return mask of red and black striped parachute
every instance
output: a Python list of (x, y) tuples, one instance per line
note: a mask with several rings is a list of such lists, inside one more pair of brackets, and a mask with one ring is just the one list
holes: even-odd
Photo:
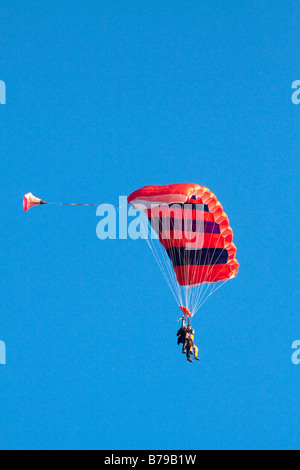
[(129, 196), (128, 202), (145, 213), (150, 224), (156, 235), (156, 239), (163, 250), (159, 252), (154, 240), (150, 236), (147, 240), (164, 274), (179, 305), (184, 304), (194, 315), (207, 298), (217, 289), (216, 284), (220, 282), (224, 283), (235, 277), (238, 271), (239, 265), (236, 259), (236, 247), (233, 242), (233, 232), (229, 224), (228, 218), (216, 196), (206, 187), (194, 184), (183, 183), (163, 186), (147, 186), (136, 191)]

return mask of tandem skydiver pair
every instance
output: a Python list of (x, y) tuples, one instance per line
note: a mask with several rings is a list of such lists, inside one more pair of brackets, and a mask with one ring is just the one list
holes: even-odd
[(187, 325), (186, 314), (181, 319), (181, 328), (178, 330), (177, 335), (178, 339), (177, 343), (178, 345), (183, 344), (182, 350), (182, 354), (186, 354), (187, 361), (192, 363), (191, 355), (194, 355), (194, 359), (198, 361), (200, 360), (198, 356), (198, 349), (194, 342), (194, 338), (195, 332), (191, 325)]

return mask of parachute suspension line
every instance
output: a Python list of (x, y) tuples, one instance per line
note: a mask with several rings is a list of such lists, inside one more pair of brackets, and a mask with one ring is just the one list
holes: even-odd
[[(188, 272), (184, 270), (184, 285), (180, 286), (178, 283), (175, 274), (175, 281), (179, 288), (179, 291), (182, 292), (182, 298), (184, 298), (184, 303), (187, 308), (193, 311), (193, 307), (191, 303), (192, 294), (194, 290), (192, 286), (188, 286), (189, 283)], [(185, 250), (183, 256), (180, 250), (177, 250), (175, 246), (171, 245), (169, 249), (172, 259), (174, 259), (178, 256), (183, 266), (186, 266), (188, 262), (188, 252), (189, 251)], [(184, 210), (185, 208), (183, 204), (182, 219), (184, 223), (184, 234), (187, 230), (186, 223), (188, 220), (185, 216)], [(173, 274), (175, 269), (172, 269)], [(196, 252), (195, 254), (194, 256), (196, 256)]]
[[(159, 226), (155, 219), (151, 219), (151, 224), (146, 215), (143, 219), (144, 224), (146, 224), (145, 230), (147, 234), (150, 226), (150, 236), (146, 237), (146, 240), (174, 297), (178, 305), (183, 305), (183, 298), (184, 300), (184, 305), (191, 310), (191, 311), (194, 316), (210, 296), (223, 285), (226, 281), (221, 285), (216, 288), (212, 283), (210, 277), (213, 268), (224, 251), (223, 249), (211, 268), (206, 274), (207, 284), (204, 280), (204, 272), (199, 282), (197, 285), (191, 282), (192, 286), (187, 286), (189, 280), (187, 271), (184, 274), (184, 286), (180, 286), (177, 281), (170, 258), (160, 242), (159, 235)], [(187, 265), (187, 258), (188, 254), (185, 250), (183, 257), (179, 250), (177, 252), (184, 266)], [(171, 259), (175, 259), (175, 253), (176, 249), (173, 245), (168, 248)], [(209, 242), (210, 244), (213, 234), (211, 232)], [(205, 264), (206, 264), (208, 253), (206, 253), (205, 260)], [(196, 251), (194, 257), (194, 263), (196, 260)], [(212, 257), (215, 253), (216, 248), (215, 246)], [(159, 252), (158, 254), (157, 247), (159, 247)], [(215, 227), (216, 223), (215, 221), (213, 227)], [(195, 280), (195, 272), (193, 275)]]
[[(214, 283), (216, 276), (212, 279), (211, 280), (211, 276), (210, 276), (208, 281), (208, 285), (205, 290), (202, 296), (199, 301), (200, 306), (199, 304), (198, 310), (199, 310), (206, 300), (223, 285), (227, 282), (227, 280), (221, 284), (221, 285), (216, 288)], [(213, 268), (217, 263), (218, 260), (222, 254), (225, 250), (223, 248), (218, 257), (208, 273), (208, 276), (211, 272), (212, 273)], [(216, 247), (214, 250), (214, 254), (216, 249)], [(207, 296), (206, 297), (207, 290), (208, 292)], [(210, 291), (209, 293), (209, 289), (211, 289)], [(221, 269), (220, 273), (222, 271)], [(204, 301), (202, 300), (205, 299)]]
[[(201, 288), (198, 292), (197, 299), (196, 297), (195, 313), (201, 308), (208, 298), (227, 282), (229, 279), (225, 280), (222, 284), (216, 287), (217, 283), (214, 282), (217, 276), (217, 275), (211, 280), (211, 275), (213, 271), (213, 267), (215, 266), (225, 250), (224, 247), (215, 261), (211, 266), (210, 270), (206, 273), (206, 279), (201, 278), (200, 283), (201, 281)], [(215, 246), (212, 257), (213, 258), (215, 254), (217, 246)], [(210, 236), (210, 245), (213, 234), (214, 229)], [(207, 256), (206, 252), (205, 263), (206, 265)], [(204, 289), (204, 284), (208, 284)], [(215, 227), (216, 223), (215, 221), (213, 227)]]
[[(141, 211), (143, 224), (146, 236), (146, 240), (149, 247), (152, 252), (155, 259), (175, 299), (176, 303), (180, 306), (181, 300), (181, 295), (179, 287), (178, 287), (175, 275), (171, 268), (170, 263), (166, 258), (166, 254), (165, 250), (162, 250), (161, 245), (155, 235), (154, 239), (154, 233), (152, 232), (152, 228), (145, 213)], [(158, 245), (161, 252), (161, 257), (157, 251), (157, 247)], [(150, 227), (150, 233), (148, 232)]]
[[(179, 285), (177, 282), (176, 276), (174, 271), (173, 268), (171, 260), (168, 255), (166, 251), (162, 246), (160, 242), (157, 239), (157, 242), (160, 248), (162, 258), (165, 262), (168, 270), (169, 276), (171, 280), (177, 295), (179, 306), (182, 305), (182, 293)], [(174, 249), (175, 248), (171, 247), (171, 251), (172, 259), (174, 253)]]
[[(196, 312), (197, 311), (201, 308), (208, 298), (212, 295), (230, 280), (230, 279), (223, 281), (219, 286), (218, 283), (214, 283), (216, 276), (212, 279), (208, 279), (208, 284), (205, 289), (203, 294), (198, 301), (197, 308)], [(216, 264), (219, 258), (222, 254), (225, 249), (223, 249), (220, 254), (216, 261), (208, 273), (208, 275), (211, 273), (213, 268)]]
[[(172, 245), (168, 249), (170, 257), (160, 241), (159, 234), (159, 226), (155, 219), (151, 219), (151, 223), (145, 215), (146, 230), (146, 234), (150, 226), (150, 234), (146, 240), (175, 299), (178, 305), (183, 305), (184, 298), (184, 305), (191, 310), (193, 317), (204, 304), (208, 298), (224, 285), (229, 279), (225, 280), (219, 285), (214, 282), (215, 277), (211, 279), (214, 266), (215, 266), (225, 250), (223, 248), (218, 256), (207, 272), (202, 274), (200, 281), (196, 284), (193, 283), (196, 273), (193, 274), (193, 280), (188, 279), (188, 272), (184, 272), (184, 286), (180, 286), (177, 281), (175, 273), (173, 269), (171, 259), (175, 259), (175, 251), (184, 265), (187, 265), (188, 259), (188, 254), (186, 249), (184, 255)], [(210, 235), (209, 246), (212, 240), (214, 229), (217, 224), (214, 222), (212, 231)], [(209, 256), (213, 258), (216, 252), (217, 247), (214, 247), (213, 254)], [(208, 258), (208, 251), (205, 256), (204, 266)], [(196, 265), (196, 251), (193, 260)], [(188, 281), (192, 284), (188, 287)], [(159, 247), (159, 254), (156, 248)]]
[[(187, 307), (189, 308), (190, 306), (190, 292), (188, 288), (186, 288), (184, 289), (185, 293), (185, 302)], [(187, 250), (185, 250), (184, 261), (184, 265), (187, 265)], [(185, 285), (187, 285), (188, 281), (187, 274), (186, 272), (185, 279)], [(185, 220), (184, 214), (183, 212), (184, 222)]]
[[(201, 284), (199, 285), (196, 284), (195, 275), (196, 277), (196, 272), (194, 272), (192, 281), (192, 285), (195, 285), (192, 288), (194, 292), (193, 297), (192, 295), (193, 302), (192, 311), (194, 315), (197, 313), (197, 298), (199, 294), (199, 292), (201, 288)], [(196, 259), (197, 253), (195, 249), (194, 261), (193, 259), (195, 266), (196, 264)], [(203, 223), (204, 225), (204, 220)]]
[[(173, 268), (172, 263), (168, 255), (167, 255), (165, 250), (163, 250), (163, 254), (164, 258), (166, 256), (168, 260), (168, 264), (170, 267), (170, 271), (173, 279), (178, 291), (180, 300), (180, 304), (183, 305), (183, 299), (184, 297), (186, 307), (189, 307), (188, 294), (187, 289), (179, 285), (176, 278), (176, 275)], [(186, 255), (186, 253), (182, 258), (182, 255), (180, 251), (176, 251), (176, 248), (172, 245), (171, 245), (168, 250), (170, 252), (172, 260), (173, 259), (175, 259), (176, 252), (178, 254), (183, 264), (185, 265), (187, 260)], [(184, 277), (185, 281), (185, 285), (187, 282), (187, 276), (185, 273)]]
[[(200, 283), (196, 284), (195, 278), (196, 272), (194, 272), (192, 280), (185, 277), (185, 285), (190, 284), (190, 287), (185, 287), (185, 289), (187, 296), (187, 303), (189, 304), (191, 303), (191, 299), (193, 299), (193, 301), (191, 305), (190, 306), (192, 313), (195, 314), (196, 312), (196, 306), (197, 302), (196, 301), (199, 291), (201, 288), (199, 284), (202, 284)], [(195, 249), (194, 257), (193, 260), (192, 265), (196, 265), (196, 259), (197, 253)], [(193, 214), (192, 219), (197, 218), (197, 214), (196, 216), (195, 211), (193, 208)], [(189, 228), (186, 227), (186, 222), (185, 223), (185, 228), (187, 228), (187, 232), (190, 232)], [(184, 265), (188, 264), (187, 263), (185, 259)], [(186, 219), (184, 215), (184, 220), (186, 221)]]
[[(175, 271), (174, 273), (172, 262), (168, 255), (166, 251), (163, 247), (161, 243), (157, 239), (157, 243), (159, 246), (161, 251), (162, 259), (165, 260), (165, 261), (171, 281), (177, 295), (179, 306), (183, 304), (182, 292), (180, 286), (177, 281)], [(173, 246), (171, 249), (172, 259), (173, 257), (175, 252), (175, 248)]]
[[(148, 220), (148, 225), (150, 228), (150, 242), (157, 255), (159, 262), (161, 261), (161, 266), (166, 280), (178, 304), (180, 304), (180, 290), (177, 284), (175, 274), (171, 266), (170, 260), (166, 252), (163, 248), (160, 242), (158, 232), (159, 234), (159, 227), (155, 221), (156, 220), (151, 219), (151, 224)], [(157, 252), (157, 246), (159, 250), (160, 256)]]
[[(210, 270), (206, 274), (206, 279), (204, 279), (204, 273), (202, 277), (201, 275), (200, 283), (195, 286), (190, 288), (189, 291), (190, 293), (194, 288), (195, 293), (193, 305), (191, 309), (194, 316), (199, 309), (203, 306), (207, 299), (226, 283), (229, 279), (226, 280), (221, 284), (217, 287), (215, 286), (217, 285), (214, 281), (217, 275), (211, 280), (211, 275), (213, 271), (213, 267), (215, 266), (225, 250), (225, 247), (220, 253), (216, 260), (211, 266)], [(214, 230), (213, 229), (210, 236), (209, 244), (210, 246), (212, 238)], [(205, 258), (204, 265), (206, 265), (207, 257), (208, 253), (207, 251)], [(214, 258), (215, 252), (217, 247), (215, 247), (213, 253), (211, 257)], [(213, 227), (215, 227), (216, 223), (215, 221)], [(194, 285), (193, 281), (192, 280), (191, 284)], [(204, 284), (207, 284), (205, 288)], [(195, 277), (194, 276), (193, 279), (194, 281)]]
[[(168, 256), (167, 252), (163, 247), (163, 246), (158, 239), (158, 244), (159, 244), (163, 259), (166, 261), (169, 271), (170, 276), (174, 285), (176, 289), (180, 305), (184, 304), (183, 303), (183, 295), (184, 293), (181, 288), (177, 281), (176, 275), (174, 271), (173, 266), (171, 259), (175, 259), (176, 248), (174, 246), (170, 246), (169, 249), (171, 256), (171, 258)], [(158, 231), (159, 227), (155, 227), (156, 232)]]
[(199, 310), (201, 308), (211, 295), (212, 295), (223, 286), (231, 279), (226, 279), (228, 280), (223, 281), (218, 287), (214, 289), (215, 285), (213, 288), (210, 293), (206, 297), (199, 306), (198, 309)]
[[(199, 309), (199, 305), (201, 301), (202, 295), (202, 293), (204, 289), (204, 283), (205, 281), (204, 276), (204, 272), (200, 279), (200, 286), (201, 286), (196, 296), (195, 303), (195, 310), (198, 311)], [(216, 224), (216, 223), (214, 220), (213, 227), (213, 228), (211, 232), (209, 242), (209, 247), (210, 245), (212, 240), (213, 234)], [(206, 265), (207, 258), (208, 254), (208, 251), (207, 251), (205, 256), (205, 260), (204, 265)], [(205, 290), (203, 295), (205, 295), (206, 292), (208, 287), (209, 287), (209, 283)], [(215, 254), (215, 249), (214, 252)]]

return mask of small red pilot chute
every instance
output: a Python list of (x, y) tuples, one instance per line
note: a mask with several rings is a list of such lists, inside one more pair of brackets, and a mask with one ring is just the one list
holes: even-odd
[(31, 208), (37, 205), (45, 204), (46, 203), (42, 200), (34, 196), (33, 195), (32, 193), (28, 193), (24, 196), (23, 201), (24, 212), (26, 212)]
[[(44, 204), (45, 205), (69, 206), (74, 206), (97, 207), (102, 204), (100, 203), (67, 203), (51, 202), (47, 202), (36, 197), (31, 193), (27, 193), (24, 197), (23, 199), (23, 203), (24, 211), (27, 212), (30, 208), (35, 206)], [(115, 207), (122, 207), (119, 205), (112, 205)]]

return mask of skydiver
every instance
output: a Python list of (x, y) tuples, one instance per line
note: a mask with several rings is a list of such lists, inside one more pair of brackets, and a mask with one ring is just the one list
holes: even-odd
[(189, 337), (192, 331), (193, 331), (191, 325), (188, 325), (188, 327), (186, 327), (185, 335), (184, 340), (184, 344), (182, 352), (185, 354), (187, 354), (188, 349), (189, 345)]
[(181, 328), (178, 330), (177, 335), (178, 339), (177, 343), (178, 345), (182, 344), (183, 345), (182, 352), (184, 354), (186, 354), (186, 350), (185, 345), (186, 341), (187, 327), (185, 317), (183, 316), (182, 318), (177, 321), (181, 320)]
[(193, 361), (190, 356), (192, 355), (190, 354), (194, 354), (194, 359), (198, 361), (201, 361), (198, 357), (198, 349), (194, 342), (194, 335), (195, 333), (191, 326), (190, 324), (187, 329), (185, 345), (184, 344), (184, 349), (186, 349), (187, 361), (192, 363)]

